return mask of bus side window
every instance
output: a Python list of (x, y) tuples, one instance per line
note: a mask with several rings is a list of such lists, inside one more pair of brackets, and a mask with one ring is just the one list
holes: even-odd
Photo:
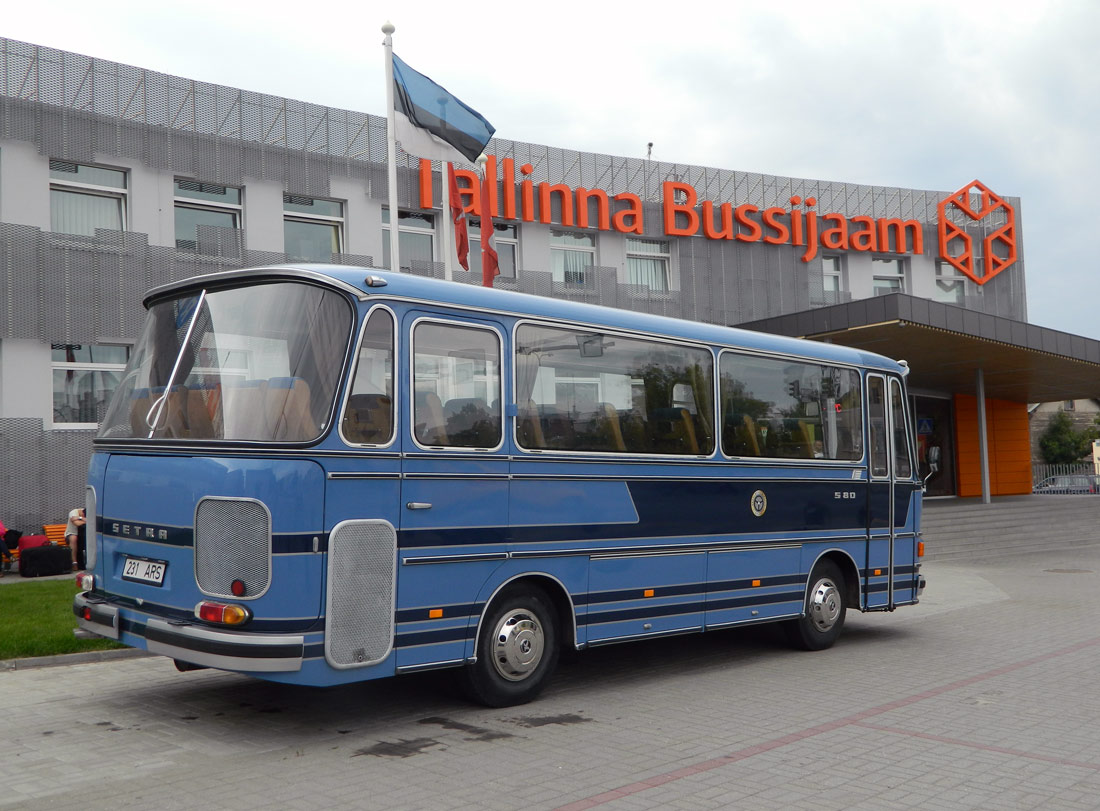
[(431, 447), (456, 447), (490, 449), (501, 445), (502, 423), (499, 405), (501, 393), (500, 337), (494, 330), (455, 323), (424, 320), (414, 325), (413, 336), (414, 399), (413, 408), (413, 435), (421, 445)]
[(394, 435), (393, 380), (394, 346), (394, 323), (392, 315), (386, 310), (379, 308), (370, 313), (363, 335), (349, 394), (340, 426), (342, 436), (348, 444), (382, 445), (390, 443)]

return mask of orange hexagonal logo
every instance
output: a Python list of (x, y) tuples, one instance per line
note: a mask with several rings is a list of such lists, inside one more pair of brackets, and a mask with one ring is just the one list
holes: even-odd
[[(980, 286), (1017, 261), (1017, 247), (1015, 213), (1014, 208), (978, 180), (975, 180), (938, 204), (938, 228), (940, 256)], [(983, 239), (982, 264), (981, 272), (976, 268), (973, 239), (963, 227), (949, 219), (949, 211), (953, 208), (961, 211), (964, 216), (974, 221), (997, 215), (1005, 221)]]

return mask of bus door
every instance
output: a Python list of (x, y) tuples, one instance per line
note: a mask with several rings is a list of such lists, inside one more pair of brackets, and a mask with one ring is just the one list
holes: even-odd
[(910, 506), (914, 486), (911, 447), (907, 420), (905, 416), (905, 399), (900, 380), (870, 373), (867, 382), (868, 400), (870, 481), (868, 503), (868, 545), (864, 576), (864, 602), (867, 609), (892, 610), (895, 606), (895, 576), (898, 565), (899, 544), (912, 542), (910, 532), (901, 541), (898, 534), (911, 523)]
[[(408, 376), (403, 383), (406, 427), (402, 429), (403, 465), (400, 518), (400, 584), (397, 615), (415, 619), (422, 607), (445, 621), (428, 626), (414, 623), (398, 629), (399, 645), (403, 634), (407, 645), (398, 651), (398, 668), (420, 665), (419, 656), (436, 661), (463, 659), (468, 620), (481, 585), (506, 556), (510, 464), (504, 440), (502, 361), (507, 333), (501, 324), (488, 320), (413, 311), (403, 317), (403, 331), (408, 349), (403, 361)], [(436, 644), (417, 644), (421, 637)]]

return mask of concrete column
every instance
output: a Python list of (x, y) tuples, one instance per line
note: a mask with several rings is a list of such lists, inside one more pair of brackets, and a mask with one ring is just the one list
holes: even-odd
[(988, 443), (985, 402), (984, 379), (983, 370), (978, 368), (976, 374), (977, 403), (980, 456), (980, 465), (982, 485), (982, 501), (986, 504), (991, 503)]

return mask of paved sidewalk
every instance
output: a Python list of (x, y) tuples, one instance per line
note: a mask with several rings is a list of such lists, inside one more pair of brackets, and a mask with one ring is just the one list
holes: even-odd
[(1100, 806), (1100, 639), (1096, 595), (1100, 590), (1100, 544), (1077, 552), (1006, 559), (994, 565), (928, 563), (929, 586), (921, 605), (888, 615), (849, 615), (849, 626), (836, 648), (815, 654), (790, 651), (774, 628), (767, 627), (596, 649), (567, 661), (541, 700), (523, 707), (493, 710), (468, 705), (448, 692), (446, 674), (430, 674), (326, 690), (284, 686), (213, 671), (180, 674), (160, 656), (0, 674), (5, 769), (0, 770), (0, 808), (49, 809), (404, 809), (773, 809), (1094, 809)]

